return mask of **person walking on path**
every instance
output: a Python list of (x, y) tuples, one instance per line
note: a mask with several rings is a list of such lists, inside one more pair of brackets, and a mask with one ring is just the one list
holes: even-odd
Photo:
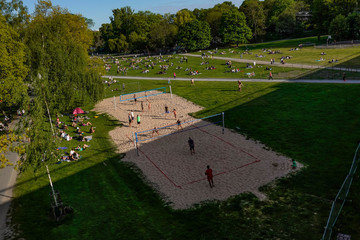
[(175, 72), (173, 73), (174, 79), (176, 79), (176, 73)]
[(207, 177), (208, 183), (209, 181), (210, 188), (214, 187), (213, 177), (213, 173), (211, 172), (213, 172), (209, 165), (207, 167), (207, 171), (206, 169), (205, 174)]
[(195, 84), (194, 83), (194, 79), (192, 77), (191, 81), (191, 85), (194, 86)]
[(268, 81), (269, 80), (271, 80), (269, 79), (273, 80), (272, 72), (270, 70), (269, 75)]
[(242, 83), (239, 79), (238, 81), (238, 91), (241, 92), (243, 84)]
[(189, 146), (191, 155), (194, 154), (195, 154), (194, 146), (194, 142), (192, 138), (190, 136), (188, 142)]

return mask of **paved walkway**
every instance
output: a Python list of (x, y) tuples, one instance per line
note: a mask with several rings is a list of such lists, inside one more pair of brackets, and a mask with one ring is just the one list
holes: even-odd
[[(6, 223), (8, 217), (8, 213), (11, 203), (12, 197), (12, 193), (16, 183), (17, 171), (15, 171), (14, 166), (9, 166), (4, 168), (0, 169), (0, 239), (4, 239), (6, 235), (8, 238), (11, 234), (11, 231), (7, 228)], [(12, 152), (6, 152), (5, 156), (11, 163), (15, 164), (19, 159), (19, 154)], [(18, 120), (13, 120), (9, 126), (9, 128), (14, 128)]]
[[(196, 78), (195, 76), (191, 77), (190, 76), (186, 78), (177, 77), (176, 79), (167, 77), (154, 77), (122, 76), (111, 76), (114, 79), (124, 79), (145, 80), (166, 80), (166, 82), (169, 78), (171, 81), (190, 81), (193, 77), (195, 81), (217, 81), (236, 82), (240, 79), (238, 78)], [(268, 80), (266, 79), (260, 79), (244, 78), (246, 79), (241, 79), (241, 81), (248, 82), (275, 82), (296, 83), (328, 83), (349, 84), (360, 84), (360, 80), (345, 80), (347, 81), (339, 80), (332, 80), (328, 79), (324, 80), (301, 80), (293, 79), (295, 80), (283, 79)], [(102, 78), (107, 78), (107, 80), (110, 76), (111, 75), (106, 75), (108, 76), (102, 76)]]
[[(333, 67), (319, 66), (303, 64), (295, 64), (289, 63), (281, 64), (280, 62), (276, 62), (271, 65), (285, 67), (297, 68), (308, 69), (328, 69), (344, 71), (356, 72), (360, 72), (360, 69), (354, 69), (337, 67)], [(234, 58), (224, 57), (220, 57), (214, 56), (213, 59), (223, 60), (226, 61), (230, 60), (234, 62), (251, 63), (251, 65), (254, 61), (258, 64), (261, 64), (270, 65), (269, 61), (256, 60), (244, 59)], [(182, 55), (194, 57), (201, 57), (201, 55), (191, 54), (180, 54)]]

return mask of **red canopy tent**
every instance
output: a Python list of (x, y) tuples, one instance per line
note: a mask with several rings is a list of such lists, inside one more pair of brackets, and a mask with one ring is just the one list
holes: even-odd
[(73, 110), (73, 114), (79, 114), (86, 113), (80, 108), (76, 108)]

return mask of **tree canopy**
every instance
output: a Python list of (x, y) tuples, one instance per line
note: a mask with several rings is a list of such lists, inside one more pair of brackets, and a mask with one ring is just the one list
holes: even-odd
[(252, 38), (252, 34), (251, 29), (247, 26), (246, 21), (246, 19), (245, 14), (236, 10), (231, 10), (228, 12), (224, 13), (222, 17), (221, 28), (221, 32), (223, 40), (226, 43), (235, 44), (246, 43)]
[(180, 46), (185, 48), (186, 49), (191, 50), (202, 49), (206, 48), (210, 46), (210, 38), (211, 38), (209, 25), (206, 22), (195, 20), (188, 22), (180, 26), (178, 35), (179, 37), (179, 42)]
[(1, 82), (0, 95), (0, 99), (3, 105), (7, 106), (11, 106), (19, 104), (24, 97), (26, 93), (26, 86), (24, 82), (24, 79), (27, 74), (28, 70), (27, 66), (25, 64), (25, 46), (19, 39), (19, 35), (7, 23), (5, 18), (0, 14), (0, 53), (1, 57), (0, 64), (0, 76)]

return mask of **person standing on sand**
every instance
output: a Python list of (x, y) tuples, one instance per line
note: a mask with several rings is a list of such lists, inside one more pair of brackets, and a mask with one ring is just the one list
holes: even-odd
[(130, 112), (128, 115), (129, 127), (131, 127), (132, 119)]
[(159, 135), (159, 132), (157, 128), (155, 126), (152, 132), (152, 138), (156, 132), (157, 135)]
[(210, 188), (214, 187), (213, 177), (213, 173), (211, 172), (213, 172), (209, 165), (208, 164), (207, 169), (205, 172), (205, 175), (207, 175), (207, 179), (209, 183), (210, 187)]
[(191, 154), (191, 155), (194, 154), (195, 154), (194, 146), (194, 142), (191, 138), (190, 136), (188, 142)]
[(152, 102), (148, 101), (148, 109), (150, 113), (151, 107), (151, 103)]
[(175, 119), (177, 118), (177, 114), (176, 109), (173, 109), (173, 111)]
[(133, 97), (136, 104), (137, 98), (136, 100), (136, 95), (134, 93)]
[(141, 101), (141, 106), (142, 111), (143, 113), (144, 109), (143, 101)]
[(140, 125), (141, 121), (140, 115), (137, 115), (137, 124)]
[(178, 127), (179, 130), (181, 128), (183, 131), (183, 127), (181, 126), (181, 122), (179, 118), (176, 123), (177, 123)]
[(135, 117), (134, 118), (134, 113), (131, 109), (131, 114), (130, 112), (131, 116), (131, 120), (134, 121)]

